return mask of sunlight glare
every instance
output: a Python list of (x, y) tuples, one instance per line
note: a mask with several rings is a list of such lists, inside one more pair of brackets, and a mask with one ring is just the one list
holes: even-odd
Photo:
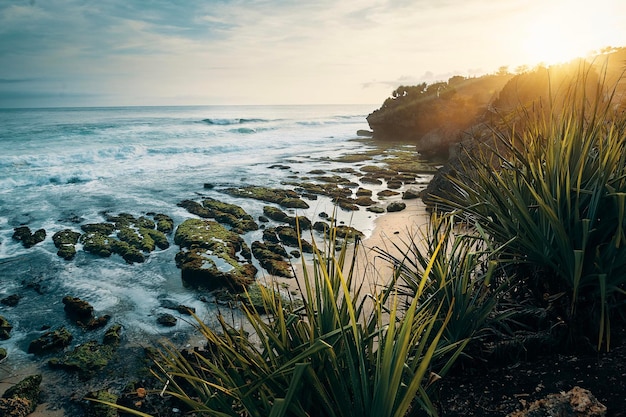
[(523, 48), (529, 63), (536, 64), (542, 63), (548, 65), (566, 62), (572, 59), (580, 57), (586, 57), (592, 50), (601, 48), (608, 45), (603, 44), (604, 34), (600, 23), (606, 20), (606, 16), (602, 17), (595, 9), (588, 7), (581, 7), (579, 3), (560, 2), (560, 4), (551, 2), (551, 6), (542, 8), (541, 13), (535, 16), (527, 25), (524, 32)]

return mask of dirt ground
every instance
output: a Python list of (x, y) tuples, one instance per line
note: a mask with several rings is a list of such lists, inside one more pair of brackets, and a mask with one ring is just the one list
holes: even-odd
[(493, 416), (503, 417), (511, 412), (523, 409), (529, 404), (550, 394), (569, 391), (576, 386), (589, 390), (599, 401), (607, 407), (607, 417), (619, 417), (626, 416), (626, 342), (621, 337), (620, 344), (607, 353), (555, 355), (498, 367), (485, 367), (469, 369), (459, 369), (442, 379), (435, 399), (440, 409), (440, 417), (474, 416), (489, 417)]

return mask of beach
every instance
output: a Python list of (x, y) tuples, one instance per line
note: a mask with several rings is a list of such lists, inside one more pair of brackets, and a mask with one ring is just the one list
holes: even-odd
[[(393, 251), (393, 246), (417, 232), (416, 226), (425, 223), (424, 208), (419, 198), (403, 199), (405, 191), (419, 192), (429, 181), (428, 166), (420, 163), (410, 144), (381, 144), (356, 136), (356, 131), (367, 127), (365, 116), (370, 108), (362, 106), (212, 106), (204, 107), (53, 109), (2, 110), (0, 140), (5, 149), (0, 162), (0, 300), (13, 296), (19, 301), (13, 306), (2, 303), (0, 313), (12, 326), (10, 337), (0, 343), (9, 355), (0, 366), (0, 380), (7, 386), (32, 373), (43, 373), (42, 391), (51, 413), (70, 397), (81, 398), (90, 390), (107, 386), (96, 377), (86, 384), (71, 372), (49, 369), (47, 361), (93, 340), (101, 341), (108, 326), (88, 331), (69, 321), (61, 300), (70, 295), (93, 306), (94, 317), (111, 316), (110, 324), (121, 324), (124, 355), (132, 354), (130, 349), (168, 339), (183, 345), (194, 329), (188, 318), (170, 308), (174, 306), (192, 307), (205, 323), (215, 327), (219, 309), (212, 296), (185, 285), (174, 258), (181, 247), (174, 243), (174, 229), (188, 219), (215, 216), (228, 220), (228, 214), (208, 214), (196, 209), (211, 200), (251, 216), (259, 228), (239, 234), (246, 246), (265, 239), (269, 230), (279, 229), (293, 216), (305, 216), (313, 223), (328, 223), (330, 214), (339, 225), (349, 225), (363, 233), (357, 272), (371, 292), (388, 281), (392, 268), (376, 254), (376, 248)], [(106, 239), (117, 241), (131, 230), (157, 223), (158, 219), (169, 218), (174, 227), (163, 235), (169, 245), (142, 251), (140, 258), (123, 257), (116, 252), (103, 257), (88, 251), (86, 226), (109, 223)], [(27, 353), (29, 343), (47, 331), (67, 327), (74, 339), (63, 351), (40, 356)], [(297, 201), (303, 208), (292, 208), (237, 193), (257, 189), (273, 194), (282, 189), (297, 190)], [(54, 234), (65, 230), (84, 235), (75, 246), (76, 254), (66, 260), (58, 255)], [(27, 245), (13, 236), (18, 228), (46, 232), (42, 241)], [(250, 260), (258, 270), (255, 279), (261, 282), (269, 276), (254, 257)], [(173, 317), (174, 327), (157, 324), (157, 318), (165, 313)], [(284, 217), (265, 219), (268, 205), (281, 211)], [(277, 278), (290, 290), (298, 286), (293, 278)], [(407, 205), (395, 213), (385, 209), (394, 202)], [(121, 377), (108, 387), (120, 391), (124, 383)], [(123, 373), (132, 374), (135, 365), (125, 363)], [(324, 239), (317, 230), (312, 236), (318, 244)], [(111, 363), (102, 373), (115, 372)]]

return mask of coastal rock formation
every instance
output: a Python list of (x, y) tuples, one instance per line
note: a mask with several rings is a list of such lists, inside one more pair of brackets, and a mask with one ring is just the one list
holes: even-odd
[(83, 343), (70, 352), (65, 353), (62, 357), (50, 359), (47, 364), (54, 369), (60, 369), (71, 372), (76, 372), (81, 380), (88, 380), (98, 371), (107, 365), (114, 356), (119, 343), (121, 329), (121, 325), (115, 325), (110, 327), (104, 336), (102, 345), (94, 340)]
[(461, 132), (476, 124), (477, 120), (485, 111), (496, 95), (514, 75), (503, 73), (475, 78), (467, 78), (459, 76), (452, 77), (446, 82), (439, 82), (428, 85), (424, 83), (416, 86), (399, 86), (380, 108), (368, 115), (367, 120), (375, 139), (412, 142), (421, 154), (431, 157), (440, 155), (447, 158), (450, 147), (463, 138)]
[[(83, 245), (83, 250), (98, 256), (107, 257), (114, 253), (119, 255), (129, 264), (145, 262), (146, 253), (154, 251), (157, 247), (162, 250), (169, 248), (169, 242), (165, 234), (172, 232), (173, 222), (171, 218), (163, 214), (153, 214), (154, 220), (142, 216), (136, 219), (132, 214), (122, 213), (118, 215), (106, 215), (107, 222), (99, 223), (85, 224), (80, 227), (85, 233), (78, 239)], [(112, 236), (116, 230), (116, 235)]]
[(1, 299), (0, 298), (0, 303), (7, 306), (12, 307), (13, 307), (17, 306), (21, 297), (19, 294), (13, 294)]
[(160, 314), (157, 318), (157, 323), (163, 326), (170, 327), (176, 326), (177, 320), (173, 315), (166, 313), (162, 313), (164, 314)]
[(252, 252), (255, 258), (259, 261), (260, 265), (272, 275), (289, 278), (293, 277), (291, 264), (284, 259), (288, 257), (288, 255), (282, 246), (276, 243), (256, 241), (252, 243)]
[(290, 216), (286, 213), (280, 209), (275, 207), (269, 206), (264, 206), (263, 211), (264, 215), (270, 219), (279, 222), (286, 223), (293, 227), (297, 227), (301, 230), (309, 230), (311, 227), (311, 221), (305, 216)]
[(548, 417), (552, 416), (569, 417), (604, 417), (607, 411), (607, 407), (598, 401), (593, 394), (589, 391), (576, 386), (570, 391), (557, 394), (550, 394), (545, 398), (534, 402), (524, 410), (511, 413), (506, 417)]
[(230, 188), (224, 190), (227, 194), (238, 197), (251, 198), (270, 203), (274, 203), (286, 208), (300, 208), (305, 209), (310, 207), (305, 201), (301, 200), (297, 192), (290, 190), (277, 189), (255, 186), (246, 186), (248, 187)]
[(258, 230), (258, 224), (254, 221), (253, 217), (246, 213), (244, 209), (236, 205), (223, 202), (209, 198), (204, 198), (201, 203), (191, 200), (184, 200), (177, 205), (184, 208), (191, 213), (203, 218), (211, 218), (216, 220), (217, 222), (231, 226), (233, 231), (237, 233), (244, 233), (250, 231)]
[(245, 254), (249, 249), (243, 239), (238, 234), (228, 230), (215, 221), (198, 219), (188, 219), (177, 227), (174, 240), (181, 250), (176, 254), (176, 264), (181, 270), (181, 274), (184, 284), (196, 288), (202, 288), (212, 290), (223, 287), (229, 288), (237, 291), (252, 283), (257, 271), (253, 265), (245, 260)]
[(25, 417), (34, 412), (39, 403), (40, 391), (40, 385), (42, 381), (42, 377), (39, 373), (25, 378), (13, 386), (7, 389), (0, 400), (0, 415), (6, 417)]
[(43, 229), (39, 229), (33, 233), (32, 233), (30, 228), (27, 226), (19, 226), (21, 227), (14, 228), (13, 239), (20, 241), (25, 248), (29, 248), (45, 240), (46, 236), (46, 231)]
[(110, 316), (106, 315), (97, 318), (94, 315), (94, 309), (89, 303), (76, 297), (66, 296), (62, 300), (67, 316), (79, 326), (88, 330), (92, 330), (103, 327), (108, 323)]
[(52, 237), (55, 246), (58, 250), (57, 255), (65, 260), (69, 260), (73, 259), (76, 254), (76, 250), (75, 246), (78, 242), (81, 235), (81, 233), (74, 231), (70, 229), (64, 229), (64, 230), (54, 233)]
[(44, 334), (30, 343), (28, 348), (28, 352), (37, 355), (41, 355), (56, 351), (61, 350), (68, 346), (71, 342), (73, 338), (72, 334), (67, 329), (63, 327), (62, 328), (44, 333)]

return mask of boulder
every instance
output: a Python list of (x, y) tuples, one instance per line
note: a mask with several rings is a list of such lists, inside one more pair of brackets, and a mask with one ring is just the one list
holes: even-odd
[(402, 199), (405, 200), (416, 199), (420, 197), (421, 193), (420, 191), (412, 188), (408, 189), (402, 193)]
[(61, 350), (68, 346), (71, 342), (73, 338), (72, 334), (66, 329), (63, 327), (53, 331), (48, 331), (41, 336), (30, 343), (28, 349), (28, 353), (39, 355), (41, 355), (56, 351)]
[(42, 376), (37, 374), (27, 377), (13, 386), (7, 389), (0, 400), (0, 415), (6, 417), (24, 417), (34, 412), (39, 402), (40, 392), (40, 385), (42, 381)]
[(286, 208), (309, 208), (309, 205), (305, 201), (301, 200), (299, 195), (295, 191), (280, 189), (272, 189), (264, 187), (252, 186), (226, 189), (225, 192), (231, 195), (239, 197), (251, 198), (271, 203), (274, 203)]
[(76, 372), (81, 380), (87, 380), (94, 376), (94, 374), (108, 364), (114, 354), (115, 350), (113, 346), (100, 344), (96, 341), (92, 340), (77, 346), (72, 351), (65, 353), (61, 358), (53, 358), (48, 361), (48, 365), (53, 369), (61, 369), (70, 372)]
[(289, 278), (293, 277), (291, 264), (284, 259), (289, 256), (288, 255), (282, 246), (274, 243), (265, 243), (258, 241), (252, 242), (252, 252), (254, 256), (259, 262), (262, 267), (267, 270), (269, 274), (276, 276)]
[(313, 253), (313, 247), (309, 242), (302, 238), (299, 239), (297, 231), (293, 227), (289, 226), (279, 226), (275, 228), (277, 235), (281, 242), (288, 246), (297, 247), (302, 246), (302, 251), (308, 253)]
[(14, 228), (13, 239), (20, 241), (25, 248), (29, 248), (45, 240), (46, 235), (46, 231), (44, 229), (40, 229), (32, 233), (30, 228), (26, 226), (19, 226), (21, 227)]
[(87, 302), (76, 297), (66, 296), (62, 300), (67, 316), (79, 326), (87, 330), (94, 330), (103, 327), (108, 323), (110, 316), (106, 315), (96, 318), (93, 313), (93, 307)]
[(402, 202), (392, 202), (387, 205), (387, 212), (398, 212), (403, 210), (406, 208), (406, 204)]
[(184, 283), (192, 287), (211, 290), (223, 287), (239, 290), (253, 282), (257, 269), (250, 263), (245, 260), (245, 256), (247, 246), (241, 237), (237, 234), (228, 230), (215, 221), (198, 219), (189, 219), (178, 226), (175, 234), (174, 241), (181, 249), (176, 256), (176, 264), (181, 270), (181, 276)]
[(174, 231), (174, 223), (172, 218), (164, 214), (159, 213), (154, 215), (154, 219), (156, 223), (156, 230), (157, 230), (165, 234), (168, 234)]
[(157, 323), (163, 326), (170, 327), (172, 327), (176, 325), (177, 321), (176, 317), (168, 313), (162, 313), (164, 314), (160, 314), (157, 318)]

